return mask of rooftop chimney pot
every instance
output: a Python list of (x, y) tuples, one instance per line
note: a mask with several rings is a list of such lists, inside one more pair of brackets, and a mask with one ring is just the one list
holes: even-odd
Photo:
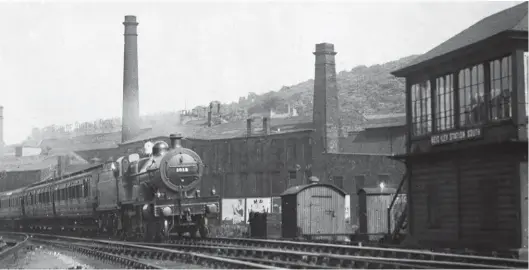
[(270, 133), (270, 126), (268, 117), (264, 117), (263, 120), (263, 127), (264, 133), (265, 135), (269, 135)]
[(247, 136), (251, 136), (252, 134), (252, 120), (253, 119), (249, 118), (247, 120)]

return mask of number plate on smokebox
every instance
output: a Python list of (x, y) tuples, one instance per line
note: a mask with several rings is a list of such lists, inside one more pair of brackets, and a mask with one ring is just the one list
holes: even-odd
[(179, 173), (186, 173), (191, 172), (191, 168), (187, 167), (174, 167), (172, 168), (174, 172)]

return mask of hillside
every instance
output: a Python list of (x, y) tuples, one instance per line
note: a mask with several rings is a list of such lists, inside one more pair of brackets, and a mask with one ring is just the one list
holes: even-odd
[[(413, 55), (383, 64), (367, 67), (363, 65), (355, 67), (350, 70), (340, 71), (337, 75), (342, 115), (342, 119), (353, 118), (357, 115), (404, 113), (404, 80), (396, 78), (389, 73), (401, 67), (417, 56)], [(278, 113), (286, 113), (289, 106), (295, 109), (299, 115), (312, 116), (313, 89), (313, 79), (308, 80), (291, 86), (284, 86), (277, 91), (272, 91), (261, 94), (251, 92), (245, 97), (240, 97), (238, 102), (233, 102), (229, 104), (221, 104), (221, 113), (223, 120), (232, 121), (245, 119), (249, 115), (271, 109)], [(74, 125), (60, 126), (53, 125), (39, 129), (34, 129), (30, 137), (37, 141), (41, 139), (76, 136), (87, 134), (94, 134), (120, 131), (121, 118), (110, 118), (108, 119), (98, 119), (93, 122), (78, 123)], [(152, 127), (178, 119), (176, 111), (166, 113), (159, 113), (142, 116), (142, 127)], [(204, 118), (207, 106), (197, 106), (193, 110), (200, 113), (200, 118)], [(191, 121), (191, 122), (204, 123), (203, 121)]]
[[(380, 65), (375, 65), (368, 67), (361, 65), (347, 71), (342, 71), (337, 74), (341, 110), (346, 115), (359, 113), (364, 115), (370, 114), (404, 113), (404, 79), (395, 78), (390, 72), (402, 67), (417, 56), (413, 55)], [(260, 95), (250, 92), (247, 97), (241, 97), (238, 102), (221, 105), (221, 111), (224, 118), (230, 120), (241, 119), (247, 116), (245, 112), (250, 114), (271, 109), (279, 113), (286, 113), (289, 105), (301, 115), (311, 115), (313, 98), (313, 80), (310, 79), (292, 86), (285, 86), (277, 91), (272, 91)], [(203, 110), (203, 105), (194, 109)]]

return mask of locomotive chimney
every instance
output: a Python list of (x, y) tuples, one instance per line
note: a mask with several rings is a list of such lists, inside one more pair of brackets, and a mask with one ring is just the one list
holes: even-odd
[(252, 134), (252, 120), (253, 119), (249, 118), (247, 120), (247, 136), (251, 136)]
[(211, 127), (212, 125), (212, 112), (210, 111), (208, 111), (207, 122), (208, 127)]
[(128, 141), (138, 134), (139, 130), (139, 96), (138, 73), (137, 33), (138, 22), (136, 20), (136, 16), (127, 15), (123, 23), (125, 27), (124, 32), (124, 62), (123, 85), (123, 100), (122, 123), (122, 142)]
[(174, 149), (182, 147), (181, 143), (182, 135), (179, 133), (175, 133), (177, 134), (170, 134), (169, 139), (170, 137), (171, 147), (173, 149)]

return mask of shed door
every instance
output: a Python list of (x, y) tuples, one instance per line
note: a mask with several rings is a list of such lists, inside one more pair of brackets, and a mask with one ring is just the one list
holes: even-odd
[(310, 230), (310, 234), (329, 234), (333, 232), (333, 224), (334, 210), (332, 206), (332, 199), (331, 195), (316, 195), (312, 197), (310, 205), (310, 210), (311, 218), (310, 216), (311, 223)]

